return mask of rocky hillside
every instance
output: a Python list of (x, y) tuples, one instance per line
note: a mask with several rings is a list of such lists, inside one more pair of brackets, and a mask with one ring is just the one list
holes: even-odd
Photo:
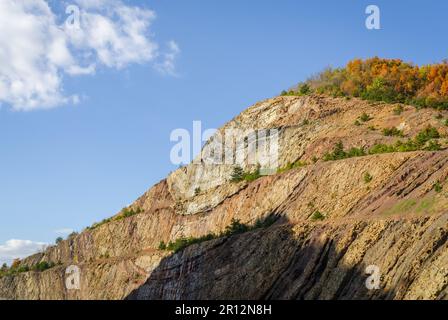
[[(238, 181), (231, 181), (234, 165), (215, 165), (198, 162), (179, 169), (148, 191), (127, 209), (127, 214), (122, 213), (21, 262), (19, 267), (30, 267), (46, 261), (53, 267), (43, 271), (14, 272), (0, 277), (0, 297), (11, 299), (389, 299), (448, 299), (448, 188), (446, 184), (448, 173), (447, 126), (448, 112), (396, 104), (372, 103), (353, 98), (335, 98), (314, 94), (301, 96), (283, 96), (261, 102), (247, 109), (221, 129), (238, 128), (243, 136), (249, 129), (279, 129), (279, 170), (276, 174)], [(81, 269), (81, 285), (79, 290), (68, 290), (65, 286), (65, 270), (72, 264)], [(256, 224), (266, 218), (276, 217), (275, 223)], [(374, 288), (365, 283), (377, 275)], [(254, 170), (253, 166), (242, 167), (247, 171)], [(366, 270), (376, 270), (374, 275), (367, 274)], [(238, 230), (229, 228), (232, 224), (239, 226)], [(192, 244), (178, 247), (176, 243)]]

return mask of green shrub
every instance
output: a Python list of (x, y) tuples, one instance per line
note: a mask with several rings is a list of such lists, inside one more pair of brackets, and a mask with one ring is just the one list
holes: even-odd
[(103, 219), (102, 221), (98, 223), (94, 223), (91, 227), (88, 227), (89, 230), (93, 230), (99, 227), (112, 221), (114, 220), (111, 218), (106, 218), (108, 219)]
[(438, 193), (442, 192), (443, 188), (440, 182), (441, 181), (438, 181), (434, 184), (433, 189), (434, 191)]
[(58, 237), (55, 241), (56, 244), (60, 244), (63, 240), (63, 238), (62, 237)]
[(113, 221), (119, 221), (133, 216), (144, 212), (143, 208), (138, 207), (134, 209), (134, 208), (131, 209), (127, 207), (127, 208), (122, 209), (120, 213), (117, 216), (109, 218), (104, 219), (100, 222), (99, 223), (95, 223), (91, 226), (86, 228), (88, 230), (93, 230), (105, 224), (109, 223)]
[(243, 181), (251, 182), (256, 180), (262, 176), (261, 173), (261, 167), (259, 164), (256, 169), (252, 172), (245, 172), (242, 168), (238, 166), (234, 168), (230, 181), (233, 182), (239, 182), (245, 180)]
[(105, 223), (112, 221), (120, 221), (120, 220), (128, 218), (141, 213), (145, 211), (141, 208), (139, 207), (135, 209), (126, 208), (122, 209), (121, 213), (116, 217), (115, 218), (110, 220), (109, 219), (103, 220), (107, 222)]
[(281, 96), (300, 96), (299, 92), (298, 91), (290, 90), (288, 91), (282, 91)]
[(262, 228), (267, 228), (272, 225), (277, 221), (279, 217), (274, 214), (272, 214), (263, 219), (259, 218), (252, 226), (242, 223), (238, 220), (234, 219), (233, 218), (230, 225), (226, 227), (225, 231), (219, 234), (211, 233), (201, 237), (188, 237), (190, 238), (183, 237), (178, 239), (173, 242), (169, 242), (167, 246), (163, 241), (159, 245), (159, 250), (167, 250), (171, 251), (178, 252), (194, 244), (197, 244), (215, 239), (222, 237), (226, 237), (235, 235), (240, 234), (254, 230)]
[(344, 150), (344, 146), (341, 140), (335, 144), (335, 145), (332, 152), (330, 153), (326, 153), (324, 156), (324, 161), (331, 161), (345, 159), (347, 156), (346, 152)]
[(272, 214), (264, 218), (258, 218), (255, 223), (253, 227), (253, 229), (256, 229), (267, 228), (271, 226), (276, 222), (277, 222), (279, 217), (276, 215)]
[(394, 147), (395, 150), (392, 152), (410, 152), (419, 150), (419, 148), (415, 143), (413, 140), (409, 139), (405, 142), (399, 141), (397, 141)]
[[(23, 265), (19, 267), (14, 271), (17, 273), (22, 273), (29, 272), (30, 270), (30, 268), (28, 266), (24, 265)], [(36, 270), (39, 271), (41, 270)]]
[[(368, 154), (372, 155), (377, 154), (400, 152), (410, 152), (419, 150), (434, 151), (438, 151), (442, 149), (441, 145), (436, 141), (433, 140), (441, 137), (436, 128), (428, 127), (427, 128), (419, 132), (414, 140), (408, 139), (406, 142), (398, 141), (394, 144), (385, 144), (381, 143), (373, 145), (367, 152), (362, 148), (352, 148), (348, 151), (345, 151), (342, 142), (338, 142), (331, 153), (326, 153), (323, 158), (324, 161), (329, 161), (340, 160), (348, 158), (364, 156)], [(393, 132), (385, 132), (389, 135), (398, 135), (393, 129), (389, 129)]]
[(310, 93), (311, 93), (311, 89), (309, 85), (305, 83), (304, 83), (300, 85), (299, 84), (298, 91), (300, 95), (306, 95)]
[(198, 187), (194, 189), (196, 190), (194, 192), (196, 197), (197, 196), (201, 193), (201, 188)]
[(396, 101), (396, 95), (394, 90), (389, 85), (386, 80), (381, 77), (376, 77), (373, 81), (371, 85), (368, 85), (366, 89), (362, 91), (361, 96), (362, 99), (373, 101), (382, 101), (386, 102), (391, 103)]
[(358, 121), (360, 120), (356, 120), (354, 123), (355, 126), (359, 126), (362, 124)]
[(244, 171), (240, 166), (235, 166), (231, 175), (231, 181), (234, 182), (239, 182), (243, 180), (244, 172)]
[(71, 240), (78, 236), (80, 234), (77, 232), (73, 232), (66, 238), (69, 240)]
[(373, 119), (371, 116), (365, 113), (363, 113), (360, 117), (359, 119), (363, 122), (367, 122)]
[(401, 115), (403, 113), (404, 109), (405, 108), (401, 105), (397, 105), (399, 106), (395, 107), (393, 111), (394, 115)]
[(329, 161), (340, 160), (348, 158), (355, 157), (365, 156), (366, 154), (363, 148), (356, 148), (354, 147), (350, 149), (346, 152), (344, 149), (343, 143), (340, 140), (339, 142), (335, 144), (333, 151), (330, 153), (326, 153), (323, 158), (324, 161)]
[(14, 275), (31, 271), (40, 272), (42, 272), (52, 268), (56, 266), (56, 264), (52, 262), (48, 262), (44, 261), (38, 263), (32, 266), (24, 265), (20, 265), (20, 261), (18, 259), (18, 263), (13, 263), (13, 264), (9, 269), (5, 264), (3, 265), (1, 270), (0, 271), (0, 276), (10, 275)]
[(298, 85), (296, 90), (290, 90), (288, 91), (284, 90), (281, 92), (281, 96), (300, 96), (307, 95), (311, 93), (312, 93), (311, 87), (306, 83), (302, 83)]
[(436, 141), (431, 140), (425, 148), (425, 150), (430, 151), (440, 151), (441, 149), (441, 144)]
[(0, 278), (4, 276), (8, 275), (9, 271), (9, 269), (6, 263), (3, 263), (2, 267), (0, 269)]
[(180, 251), (188, 246), (188, 242), (189, 242), (187, 238), (182, 238), (178, 239), (174, 242), (170, 242), (167, 246), (167, 250), (176, 252)]
[(436, 128), (429, 126), (423, 130), (418, 133), (414, 140), (409, 139), (407, 142), (398, 141), (395, 145), (378, 144), (374, 146), (369, 150), (369, 154), (385, 153), (400, 152), (410, 152), (419, 150), (436, 151), (441, 150), (441, 145), (436, 141), (431, 140), (440, 138), (440, 135)]
[(325, 216), (319, 211), (315, 211), (311, 217), (311, 220), (314, 221), (321, 221), (325, 219)]
[(240, 234), (249, 231), (249, 227), (238, 220), (234, 219), (233, 218), (230, 225), (226, 227), (224, 234), (228, 236), (236, 234)]
[(32, 269), (33, 271), (42, 272), (49, 269), (53, 268), (55, 265), (54, 263), (50, 262), (42, 261), (33, 266)]
[(187, 238), (183, 237), (174, 241), (175, 242), (168, 242), (170, 243), (166, 246), (166, 250), (173, 251), (176, 253), (184, 249), (189, 246), (207, 241), (209, 241), (216, 238), (217, 237), (213, 234), (208, 234), (208, 235), (201, 237), (197, 238), (191, 237)]
[(282, 167), (277, 169), (277, 173), (282, 173), (293, 169), (300, 168), (307, 165), (307, 163), (300, 161), (295, 161), (294, 163), (288, 162), (286, 166)]
[(161, 241), (159, 244), (158, 249), (161, 250), (166, 250), (167, 246), (164, 241)]
[(370, 173), (366, 172), (363, 177), (364, 181), (367, 185), (369, 183), (373, 180), (373, 176)]
[(390, 153), (395, 152), (395, 150), (394, 146), (390, 145), (382, 144), (377, 144), (373, 146), (369, 150), (369, 154), (374, 155), (372, 154), (377, 154)]
[(393, 128), (387, 128), (383, 129), (383, 135), (388, 136), (397, 136), (402, 137), (404, 136), (402, 131), (397, 129), (396, 127), (391, 127)]
[(259, 164), (255, 170), (256, 171), (244, 173), (243, 178), (246, 181), (251, 182), (256, 180), (260, 178), (261, 176), (260, 169), (262, 168), (260, 167)]
[(437, 129), (431, 126), (428, 126), (423, 130), (418, 133), (415, 139), (416, 143), (420, 146), (422, 146), (432, 139), (436, 139), (440, 138), (440, 135)]
[(349, 150), (346, 154), (346, 158), (357, 157), (365, 156), (366, 154), (363, 148), (356, 148), (354, 147), (350, 149)]

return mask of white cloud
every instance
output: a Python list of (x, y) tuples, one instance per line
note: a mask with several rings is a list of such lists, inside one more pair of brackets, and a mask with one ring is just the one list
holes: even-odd
[(156, 63), (155, 67), (160, 73), (174, 76), (178, 76), (177, 75), (175, 64), (177, 58), (180, 53), (180, 49), (178, 45), (175, 41), (172, 40), (168, 42), (167, 47), (168, 45), (168, 50), (163, 56), (163, 61), (158, 63)]
[(107, 5), (111, 3), (114, 0), (76, 0), (76, 4), (77, 3), (84, 8), (88, 9), (95, 8), (103, 8)]
[(96, 61), (109, 67), (122, 68), (131, 63), (141, 63), (153, 60), (157, 55), (158, 45), (150, 39), (149, 29), (152, 22), (155, 18), (155, 14), (153, 11), (124, 5), (121, 1), (103, 0), (90, 1), (82, 0), (76, 0), (81, 7), (79, 28), (69, 28), (65, 27), (69, 39), (76, 49), (96, 56)]
[(67, 97), (62, 94), (62, 87), (60, 73), (60, 69), (72, 64), (73, 58), (68, 50), (64, 33), (55, 25), (55, 18), (47, 4), (42, 0), (24, 0), (12, 1), (0, 1), (0, 101), (10, 104), (17, 110), (25, 110), (39, 107), (44, 108), (66, 103), (70, 101), (71, 97)]
[(76, 76), (77, 75), (90, 75), (95, 73), (96, 69), (95, 65), (93, 64), (90, 65), (86, 67), (83, 67), (75, 65), (71, 66), (68, 68), (67, 68), (66, 72), (70, 75)]
[(35, 242), (28, 240), (19, 240), (14, 239), (6, 241), (5, 245), (0, 245), (0, 265), (6, 263), (10, 265), (13, 260), (17, 258), (23, 258), (38, 252), (47, 246), (47, 244), (42, 242)]
[[(157, 70), (165, 69), (166, 73), (174, 74), (174, 60), (180, 50), (175, 43), (170, 44), (168, 53), (159, 54), (158, 45), (152, 38), (150, 27), (156, 16), (153, 11), (139, 7), (126, 5), (120, 0), (73, 0), (79, 9), (79, 19), (73, 15), (58, 17), (45, 0), (0, 0), (0, 103), (6, 103), (16, 110), (30, 110), (54, 107), (69, 103), (76, 103), (80, 98), (76, 95), (67, 95), (63, 89), (64, 76), (92, 75), (100, 66), (121, 69), (131, 64), (152, 62)], [(163, 57), (162, 67), (157, 61), (159, 56)], [(72, 25), (68, 24), (63, 20), (71, 21)]]

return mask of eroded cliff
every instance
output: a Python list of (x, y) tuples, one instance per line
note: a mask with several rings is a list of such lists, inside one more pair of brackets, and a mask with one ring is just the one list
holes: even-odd
[[(197, 162), (175, 171), (131, 205), (131, 209), (141, 208), (143, 212), (129, 217), (102, 224), (22, 261), (21, 265), (33, 265), (44, 260), (60, 264), (43, 272), (26, 272), (0, 278), (0, 297), (15, 299), (314, 299), (448, 299), (448, 189), (444, 186), (448, 173), (447, 128), (442, 120), (448, 113), (405, 106), (396, 112), (398, 106), (357, 100), (310, 95), (299, 97), (280, 97), (264, 101), (252, 106), (220, 129), (239, 128), (242, 136), (250, 129), (279, 129), (279, 172), (253, 181), (231, 182), (230, 177), (235, 166)], [(398, 151), (360, 156), (330, 161), (322, 160), (340, 141), (346, 150), (357, 148), (368, 150), (379, 145), (393, 145), (399, 140), (413, 139), (430, 125), (441, 135), (437, 138), (438, 148), (420, 148), (411, 152)], [(159, 249), (160, 241), (167, 243), (183, 237), (198, 237), (224, 231), (234, 218), (248, 225), (273, 213), (279, 218), (272, 226), (196, 244), (176, 253)], [(81, 271), (81, 285), (79, 290), (68, 290), (65, 285), (65, 270), (68, 265), (77, 265)], [(380, 275), (379, 288), (370, 290), (366, 284), (368, 266), (374, 266)], [(381, 129), (398, 128), (401, 136), (385, 135)], [(357, 120), (368, 114), (370, 119)]]

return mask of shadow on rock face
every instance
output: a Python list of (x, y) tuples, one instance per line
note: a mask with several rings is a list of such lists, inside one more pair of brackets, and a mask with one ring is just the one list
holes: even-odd
[(198, 245), (191, 246), (180, 252), (165, 258), (152, 273), (146, 283), (129, 294), (125, 299), (134, 300), (194, 300), (201, 299), (205, 300), (238, 299), (252, 300), (267, 299), (281, 300), (300, 299), (392, 299), (394, 294), (381, 289), (369, 290), (365, 281), (372, 280), (371, 285), (375, 285), (375, 274), (366, 274), (366, 266), (356, 265), (350, 267), (342, 264), (341, 260), (345, 252), (337, 250), (335, 240), (328, 239), (309, 238), (307, 231), (295, 232), (292, 225), (283, 217), (268, 229), (261, 229), (246, 233), (214, 240)]

